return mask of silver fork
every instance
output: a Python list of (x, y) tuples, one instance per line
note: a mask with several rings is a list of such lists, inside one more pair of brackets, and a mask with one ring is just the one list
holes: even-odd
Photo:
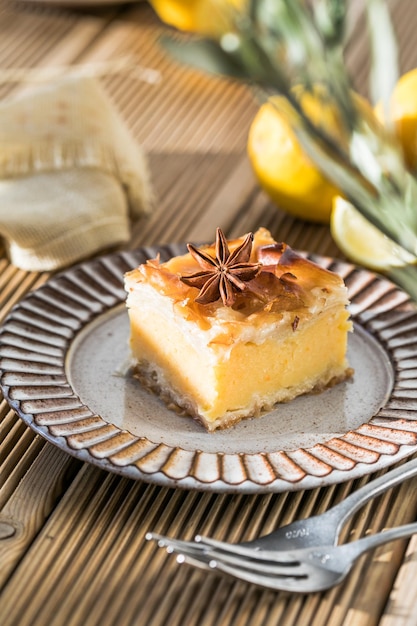
[(235, 578), (268, 588), (276, 590), (304, 593), (323, 591), (341, 582), (347, 575), (358, 557), (367, 551), (396, 539), (408, 537), (417, 532), (417, 523), (412, 523), (365, 537), (353, 542), (337, 546), (330, 545), (285, 551), (267, 550), (252, 552), (251, 556), (231, 553), (207, 546), (205, 551), (196, 549), (196, 544), (174, 540), (154, 534), (146, 538), (158, 540), (160, 546), (178, 554), (177, 560), (208, 570), (215, 569)]
[[(417, 457), (391, 470), (361, 487), (324, 513), (305, 519), (295, 521), (255, 540), (233, 544), (197, 535), (192, 543), (197, 553), (205, 551), (207, 546), (212, 547), (236, 554), (247, 554), (247, 550), (255, 551), (296, 549), (326, 545), (337, 545), (341, 530), (348, 519), (368, 501), (407, 479), (417, 475)], [(151, 532), (148, 538), (152, 538)]]
[(208, 558), (209, 548), (220, 550), (226, 553), (247, 556), (273, 550), (280, 551), (325, 546), (336, 545), (342, 528), (348, 519), (362, 506), (370, 500), (407, 479), (417, 475), (417, 456), (416, 458), (387, 472), (381, 476), (371, 481), (351, 494), (324, 513), (302, 520), (298, 520), (290, 524), (277, 529), (271, 533), (251, 541), (236, 543), (225, 542), (197, 535), (194, 541), (183, 541), (160, 536), (153, 533), (147, 533), (146, 538), (150, 540), (155, 539), (161, 542), (171, 542), (171, 550), (180, 548), (184, 551), (188, 550), (189, 559), (193, 556), (205, 555), (203, 560)]

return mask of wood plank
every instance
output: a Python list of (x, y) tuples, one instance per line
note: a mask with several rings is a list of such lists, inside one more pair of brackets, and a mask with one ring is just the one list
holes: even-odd
[[(416, 586), (417, 570), (417, 538), (414, 536), (410, 541), (402, 564), (390, 595), (389, 601), (380, 622), (380, 626), (414, 626), (417, 622), (417, 590)], [(415, 500), (417, 495), (415, 489), (412, 495)]]
[[(14, 529), (14, 532), (0, 540), (0, 589), (3, 587), (26, 552), (53, 509), (62, 493), (81, 464), (74, 461), (68, 454), (49, 444), (42, 443), (38, 438), (34, 443), (37, 448), (32, 456), (32, 460), (26, 472), (15, 481), (14, 488), (0, 514), (0, 527)], [(24, 464), (25, 457), (22, 453), (21, 460), (16, 463), (16, 468)]]

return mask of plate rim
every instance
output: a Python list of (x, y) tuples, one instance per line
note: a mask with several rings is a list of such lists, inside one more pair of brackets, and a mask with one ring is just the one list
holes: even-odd
[[(385, 405), (365, 423), (337, 438), (297, 450), (254, 453), (231, 453), (207, 452), (155, 443), (120, 428), (96, 414), (82, 402), (68, 380), (66, 362), (72, 343), (88, 324), (124, 302), (126, 295), (123, 282), (124, 273), (158, 254), (163, 260), (186, 251), (185, 244), (167, 244), (112, 253), (82, 262), (55, 275), (37, 289), (23, 297), (11, 310), (0, 329), (0, 387), (8, 404), (27, 425), (51, 443), (77, 458), (111, 472), (164, 486), (235, 493), (262, 493), (300, 490), (338, 483), (367, 474), (392, 464), (417, 451), (417, 386), (407, 386), (407, 381), (417, 380), (417, 340), (413, 340), (413, 330), (417, 330), (417, 306), (406, 293), (389, 280), (371, 271), (333, 258), (302, 252), (309, 260), (339, 273), (348, 285), (352, 319), (370, 333), (382, 346), (393, 364), (393, 388)], [(406, 378), (408, 369), (414, 378)]]

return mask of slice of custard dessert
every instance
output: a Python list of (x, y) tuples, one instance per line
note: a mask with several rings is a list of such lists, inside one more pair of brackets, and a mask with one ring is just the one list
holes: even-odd
[(203, 424), (208, 431), (229, 427), (245, 418), (259, 416), (277, 403), (289, 401), (301, 394), (321, 391), (353, 375), (346, 358), (348, 333), (353, 327), (349, 319), (347, 290), (341, 277), (319, 266), (293, 251), (288, 245), (275, 242), (268, 230), (261, 228), (254, 234), (227, 242), (218, 228), (216, 244), (198, 249), (191, 245), (187, 254), (175, 257), (162, 264), (156, 258), (125, 274), (127, 304), (130, 322), (130, 345), (137, 375), (143, 383), (158, 393), (164, 401), (180, 407)]

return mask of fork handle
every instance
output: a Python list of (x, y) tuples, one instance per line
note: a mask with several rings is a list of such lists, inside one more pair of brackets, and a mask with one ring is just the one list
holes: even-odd
[(364, 553), (379, 546), (394, 540), (409, 537), (417, 533), (417, 522), (414, 522), (394, 528), (391, 528), (375, 534), (366, 536), (358, 540), (338, 546), (336, 549), (340, 555), (343, 551), (351, 558), (355, 559)]
[(337, 523), (337, 535), (342, 527), (353, 514), (367, 502), (377, 496), (405, 480), (417, 475), (417, 456), (416, 458), (404, 464), (389, 471), (383, 475), (371, 481), (362, 487), (350, 494), (346, 498), (323, 514), (322, 519), (327, 518)]

